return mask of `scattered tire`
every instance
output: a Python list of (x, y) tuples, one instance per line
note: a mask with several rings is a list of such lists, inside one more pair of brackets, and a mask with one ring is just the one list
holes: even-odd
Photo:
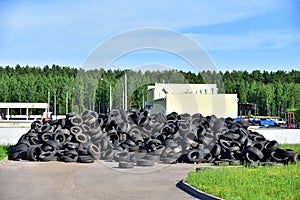
[(300, 161), (300, 152), (296, 152), (293, 156), (293, 162), (295, 163), (299, 163)]
[(137, 166), (154, 166), (154, 162), (155, 164), (154, 160), (144, 159), (138, 159), (137, 162)]
[(119, 163), (118, 167), (121, 168), (128, 169), (129, 168), (133, 168), (134, 166), (134, 162), (126, 162), (123, 161), (119, 162)]
[(94, 158), (92, 156), (84, 155), (79, 155), (78, 158), (78, 162), (83, 163), (93, 163), (94, 162)]

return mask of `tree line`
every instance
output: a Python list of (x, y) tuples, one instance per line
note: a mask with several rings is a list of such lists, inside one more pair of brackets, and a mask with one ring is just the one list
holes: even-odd
[[(86, 109), (90, 109), (100, 112), (107, 112), (109, 109), (109, 101), (110, 85), (112, 89), (112, 104), (113, 108), (121, 109), (124, 103), (124, 98), (125, 76), (127, 80), (128, 107), (143, 107), (147, 97), (147, 86), (157, 82), (174, 83), (216, 83), (219, 89), (219, 93), (237, 93), (240, 102), (257, 103), (257, 115), (272, 116), (281, 116), (288, 111), (295, 111), (300, 109), (300, 71), (294, 70), (288, 72), (281, 70), (274, 72), (256, 70), (251, 72), (245, 71), (228, 71), (224, 72), (208, 71), (204, 71), (196, 73), (173, 70), (154, 71), (114, 70), (101, 68), (92, 70), (87, 70), (56, 65), (40, 67), (33, 67), (16, 65), (15, 67), (6, 66), (0, 68), (0, 102), (48, 102), (48, 93), (50, 96), (50, 110), (53, 111), (55, 107), (57, 114), (64, 114), (68, 111), (76, 110), (81, 111)], [(56, 107), (54, 104), (56, 100)]]

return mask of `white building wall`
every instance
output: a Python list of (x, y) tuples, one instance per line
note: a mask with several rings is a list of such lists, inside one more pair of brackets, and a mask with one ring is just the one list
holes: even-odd
[(236, 118), (238, 110), (237, 101), (237, 94), (225, 94), (203, 95), (198, 95), (172, 94), (168, 94), (166, 100), (166, 114), (173, 112), (182, 113), (189, 113), (191, 114), (196, 113), (200, 113), (205, 116), (214, 114), (218, 117), (229, 117)]

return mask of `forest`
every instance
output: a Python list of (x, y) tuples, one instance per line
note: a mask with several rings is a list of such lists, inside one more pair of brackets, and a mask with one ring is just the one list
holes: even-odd
[(40, 67), (17, 65), (13, 67), (8, 66), (0, 67), (0, 102), (50, 102), (50, 112), (56, 108), (55, 113), (62, 115), (72, 110), (81, 111), (87, 109), (94, 110), (98, 112), (107, 112), (109, 109), (109, 103), (110, 85), (112, 89), (112, 102), (113, 108), (121, 109), (124, 103), (123, 90), (126, 76), (127, 81), (128, 107), (133, 107), (142, 108), (147, 97), (146, 92), (148, 86), (156, 82), (175, 83), (216, 83), (219, 89), (219, 93), (237, 93), (239, 102), (257, 103), (257, 115), (266, 116), (283, 116), (286, 111), (296, 111), (300, 109), (300, 71), (294, 70), (288, 72), (281, 70), (273, 72), (256, 70), (251, 72), (245, 71), (228, 71), (224, 72), (208, 71), (199, 72), (198, 74), (170, 69), (171, 70), (155, 71), (113, 70), (110, 69), (106, 70), (102, 68), (90, 70), (55, 65)]

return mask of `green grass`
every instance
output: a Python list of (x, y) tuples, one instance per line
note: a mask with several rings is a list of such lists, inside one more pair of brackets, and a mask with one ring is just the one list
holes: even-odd
[[(230, 167), (221, 167), (217, 169), (200, 170), (196, 172), (189, 173), (186, 182), (201, 190), (211, 194), (225, 199), (240, 200), (245, 199), (249, 200), (254, 199), (262, 199), (267, 200), (280, 199), (293, 200), (300, 199), (300, 164), (288, 164), (290, 165), (266, 166), (260, 166), (255, 168), (251, 167), (240, 167), (236, 168)], [(295, 152), (300, 151), (300, 144), (283, 144), (279, 147), (293, 149)]]
[(282, 148), (292, 149), (296, 152), (300, 151), (300, 144), (281, 144), (279, 145), (281, 149)]
[(262, 199), (267, 200), (280, 199), (293, 200), (300, 199), (300, 164), (295, 164), (297, 165), (259, 167), (255, 168), (247, 167), (236, 168), (222, 167), (218, 169), (201, 170), (197, 172), (190, 172), (187, 178), (186, 182), (201, 190), (216, 196), (226, 199), (245, 199), (249, 200), (254, 199)]
[(9, 152), (10, 145), (0, 145), (0, 160), (1, 160), (7, 156), (8, 154), (8, 150)]

